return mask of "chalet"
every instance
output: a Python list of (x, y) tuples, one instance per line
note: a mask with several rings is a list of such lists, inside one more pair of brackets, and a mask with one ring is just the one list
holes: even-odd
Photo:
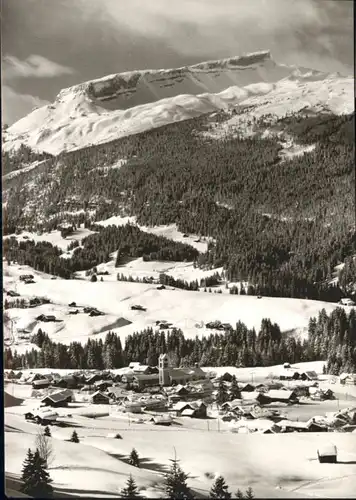
[(20, 281), (33, 280), (34, 278), (34, 276), (30, 274), (26, 274), (28, 275), (20, 275)]
[(42, 409), (33, 411), (25, 413), (25, 419), (35, 421), (37, 424), (48, 425), (52, 424), (57, 420), (58, 414), (54, 412), (49, 409), (44, 408)]
[(12, 371), (6, 372), (5, 371), (5, 375), (4, 373), (6, 379), (11, 380), (12, 380), (16, 378), (15, 372), (11, 370)]
[(277, 422), (281, 421), (283, 419), (280, 414), (278, 410), (274, 410), (270, 408), (266, 408), (255, 405), (250, 411), (251, 416), (256, 419), (258, 418), (269, 419), (274, 421)]
[(100, 381), (102, 380), (102, 376), (98, 373), (96, 373), (89, 376), (88, 376), (84, 379), (84, 383), (89, 385), (93, 385), (95, 382)]
[(300, 372), (296, 371), (290, 369), (286, 369), (281, 372), (279, 376), (279, 380), (298, 380), (300, 376)]
[(32, 383), (32, 387), (35, 389), (41, 389), (48, 388), (50, 385), (50, 381), (46, 378), (44, 379), (36, 380)]
[(308, 431), (309, 432), (328, 432), (328, 428), (325, 422), (317, 421), (316, 418), (313, 417), (306, 423)]
[(131, 310), (144, 311), (148, 310), (147, 309), (140, 305), (133, 305), (132, 307), (131, 305)]
[(34, 375), (32, 372), (27, 378), (26, 376), (25, 381), (30, 384), (33, 384), (34, 381), (43, 380), (47, 380), (45, 376), (39, 373), (35, 373)]
[(24, 282), (26, 284), (33, 284), (36, 282), (32, 279), (25, 279)]
[(103, 393), (99, 391), (96, 391), (91, 397), (91, 403), (94, 404), (108, 404), (110, 403), (110, 399), (108, 395)]
[(8, 292), (7, 290), (7, 295), (11, 297), (19, 297), (20, 295), (20, 294), (14, 291), (10, 290)]
[(298, 401), (295, 391), (283, 390), (271, 390), (264, 394), (264, 395), (269, 401), (270, 402), (276, 402), (293, 403), (297, 403)]
[(168, 415), (158, 415), (160, 416), (155, 416), (150, 419), (150, 423), (151, 421), (154, 425), (158, 425), (169, 426), (172, 424), (172, 418)]
[(124, 403), (124, 405), (125, 411), (131, 413), (138, 413), (136, 414), (142, 413), (142, 404), (138, 402), (128, 401)]
[(337, 463), (337, 450), (336, 446), (330, 443), (331, 444), (326, 444), (318, 449), (317, 451), (318, 459), (320, 463)]
[(318, 401), (321, 401), (334, 399), (334, 394), (332, 390), (328, 389), (324, 390), (318, 387), (309, 387), (309, 392), (311, 399)]
[(70, 307), (77, 307), (76, 302), (72, 302), (67, 305)]
[(133, 377), (132, 384), (133, 386), (139, 388), (137, 389), (141, 389), (148, 386), (152, 386), (159, 385), (159, 378), (158, 374), (152, 374), (148, 375), (144, 374), (135, 374)]
[(269, 388), (264, 384), (258, 384), (257, 386), (256, 384), (255, 391), (262, 392), (268, 392)]
[(75, 377), (71, 376), (64, 376), (54, 382), (54, 384), (56, 387), (65, 388), (69, 388), (74, 389), (78, 387), (78, 382)]
[(143, 365), (139, 364), (141, 365), (135, 365), (133, 368), (134, 375), (135, 374), (140, 374), (145, 375), (158, 374), (158, 368), (156, 367), (152, 367), (147, 365)]
[(285, 419), (278, 422), (278, 425), (283, 433), (298, 432), (308, 432), (308, 427), (306, 422), (293, 421)]
[(207, 378), (206, 377), (206, 372), (196, 365), (197, 366), (193, 367), (182, 368), (183, 372), (184, 372), (189, 376), (189, 380), (191, 381), (195, 381), (203, 379)]
[(256, 403), (262, 404), (266, 404), (271, 401), (270, 400), (267, 395), (261, 392), (254, 391), (252, 392), (247, 392), (241, 391), (241, 398), (244, 405), (247, 401), (249, 404)]
[(29, 307), (31, 308), (36, 307), (43, 304), (49, 304), (50, 302), (50, 300), (44, 297), (35, 297), (29, 299)]
[(167, 411), (168, 407), (166, 400), (160, 399), (151, 399), (144, 402), (143, 403), (143, 410), (145, 411), (149, 411), (162, 412)]
[(168, 374), (168, 379), (170, 383), (170, 385), (185, 385), (190, 379), (191, 378), (186, 371), (180, 368), (170, 368)]
[(316, 372), (314, 371), (306, 371), (301, 373), (300, 372), (299, 379), (302, 380), (314, 381), (318, 380), (318, 376)]
[(89, 313), (89, 316), (92, 317), (101, 316), (105, 314), (103, 312), (96, 309), (92, 309)]
[(179, 402), (174, 405), (173, 409), (176, 413), (177, 416), (188, 416), (194, 418), (207, 418), (207, 405), (203, 402), (197, 401), (189, 403), (185, 402)]
[(63, 407), (67, 406), (68, 403), (72, 401), (72, 394), (69, 394), (65, 392), (60, 391), (60, 392), (50, 394), (43, 398), (41, 401), (44, 405), (54, 407)]
[(175, 387), (174, 394), (178, 396), (185, 396), (189, 394), (189, 392), (190, 392), (188, 387), (181, 385), (179, 385)]
[(354, 373), (342, 373), (339, 378), (340, 382), (340, 384), (345, 385), (356, 385), (356, 374)]
[(53, 315), (46, 315), (42, 314), (37, 317), (36, 318), (37, 321), (48, 322), (55, 322), (57, 321), (55, 316)]

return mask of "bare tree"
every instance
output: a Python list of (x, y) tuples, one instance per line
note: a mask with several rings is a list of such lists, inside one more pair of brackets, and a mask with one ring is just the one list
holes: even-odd
[(55, 457), (52, 443), (50, 437), (47, 437), (41, 428), (36, 435), (35, 446), (38, 450), (41, 458), (45, 461), (45, 467), (48, 468), (53, 461)]

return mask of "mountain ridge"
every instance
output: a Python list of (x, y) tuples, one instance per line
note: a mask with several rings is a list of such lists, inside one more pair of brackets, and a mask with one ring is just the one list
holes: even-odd
[(232, 109), (241, 104), (252, 104), (255, 108), (266, 103), (266, 96), (272, 96), (272, 108), (265, 111), (272, 114), (276, 103), (278, 116), (309, 107), (326, 108), (338, 114), (349, 112), (353, 103), (353, 78), (334, 74), (327, 74), (307, 68), (279, 64), (274, 61), (269, 50), (250, 54), (207, 62), (173, 69), (147, 70), (119, 73), (92, 80), (61, 90), (53, 103), (37, 109), (8, 128), (4, 136), (4, 150), (10, 151), (24, 144), (37, 151), (45, 151), (53, 154), (111, 141), (118, 138), (222, 109)]

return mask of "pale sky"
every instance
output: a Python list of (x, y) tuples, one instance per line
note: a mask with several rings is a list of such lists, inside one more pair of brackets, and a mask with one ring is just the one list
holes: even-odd
[(27, 114), (35, 107), (53, 100), (61, 89), (78, 83), (110, 74), (136, 69), (171, 68), (213, 59), (229, 57), (255, 51), (269, 49), (277, 62), (350, 75), (354, 73), (353, 0), (1, 0), (2, 10), (2, 122), (10, 124)]

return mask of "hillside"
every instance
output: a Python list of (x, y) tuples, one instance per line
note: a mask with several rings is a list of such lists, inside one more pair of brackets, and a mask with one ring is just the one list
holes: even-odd
[(99, 79), (83, 83), (61, 91), (53, 103), (37, 109), (11, 126), (4, 134), (3, 150), (10, 151), (19, 148), (22, 143), (35, 150), (55, 154), (111, 141), (115, 139), (222, 109), (226, 110), (241, 104), (261, 109), (261, 115), (272, 113), (282, 117), (288, 111), (296, 112), (303, 109), (338, 113), (347, 113), (353, 111), (353, 78), (334, 74), (325, 74), (305, 68), (282, 65), (275, 62), (268, 51), (223, 60), (211, 61), (175, 69), (137, 71), (112, 75)]
[[(104, 338), (108, 331), (115, 331), (123, 341), (128, 335), (149, 327), (155, 329), (157, 320), (171, 322), (173, 327), (182, 329), (187, 339), (210, 334), (211, 330), (206, 327), (206, 323), (217, 320), (235, 325), (239, 320), (258, 331), (263, 318), (270, 318), (272, 322), (278, 323), (282, 331), (296, 333), (305, 338), (310, 317), (318, 315), (324, 307), (329, 315), (335, 309), (336, 305), (318, 301), (265, 297), (259, 300), (254, 296), (247, 296), (198, 292), (174, 289), (158, 290), (155, 285), (136, 283), (109, 281), (92, 283), (88, 280), (51, 280), (49, 276), (24, 266), (13, 265), (5, 267), (4, 286), (6, 290), (16, 289), (22, 298), (43, 296), (51, 300), (50, 304), (27, 309), (13, 308), (7, 309), (7, 314), (14, 322), (15, 330), (26, 330), (31, 334), (36, 333), (39, 327), (45, 331), (53, 341), (68, 344), (74, 341), (84, 343), (90, 338), (95, 339)], [(17, 342), (16, 349), (21, 352), (34, 346), (26, 339), (22, 339), (15, 333)], [(81, 310), (85, 306), (95, 307), (104, 312), (104, 316), (90, 317)], [(35, 277), (35, 284), (26, 284), (19, 281), (18, 276), (23, 273), (32, 273)], [(41, 314), (54, 315), (59, 322), (45, 323), (35, 319)], [(146, 307), (146, 311), (133, 311), (130, 307), (137, 304)], [(69, 311), (79, 308), (79, 315), (69, 315)], [(73, 301), (77, 304), (77, 308), (67, 306)]]

